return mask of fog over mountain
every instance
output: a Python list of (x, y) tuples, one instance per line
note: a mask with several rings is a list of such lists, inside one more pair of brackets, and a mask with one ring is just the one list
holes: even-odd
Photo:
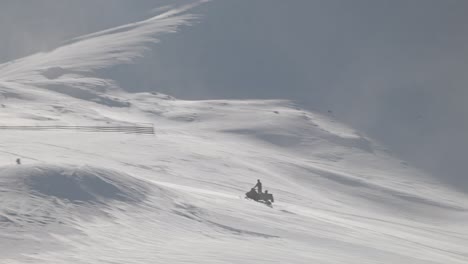
[[(376, 1), (366, 0), (347, 1), (329, 0), (314, 1), (248, 0), (218, 0), (197, 8), (193, 11), (203, 16), (196, 27), (184, 28), (182, 34), (169, 35), (142, 59), (132, 66), (123, 66), (104, 73), (117, 78), (125, 88), (134, 91), (160, 91), (182, 99), (255, 99), (277, 98), (294, 100), (303, 107), (327, 113), (380, 141), (398, 156), (452, 185), (468, 190), (468, 181), (465, 171), (468, 125), (468, 94), (466, 69), (468, 33), (468, 2), (451, 0)], [(57, 0), (25, 1), (1, 0), (0, 5), (0, 34), (3, 40), (0, 44), (0, 61), (4, 62), (39, 51), (46, 51), (73, 37), (150, 17), (154, 9), (170, 4), (183, 4), (190, 1)]]

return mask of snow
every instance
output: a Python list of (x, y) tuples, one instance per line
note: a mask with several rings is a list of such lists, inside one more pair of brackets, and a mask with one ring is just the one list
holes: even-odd
[[(93, 70), (128, 61), (137, 55), (155, 35), (173, 30), (195, 17), (184, 13), (192, 6), (184, 6), (148, 20), (76, 39), (62, 48), (9, 63), (0, 67), (1, 126), (58, 126), (118, 126), (152, 124), (156, 135), (89, 132), (78, 131), (0, 130), (0, 228), (0, 263), (324, 263), (468, 263), (467, 194), (444, 185), (386, 152), (378, 143), (328, 116), (299, 109), (291, 102), (280, 100), (232, 100), (186, 101), (155, 93), (125, 93), (112, 81), (88, 76)], [(245, 199), (244, 195), (255, 183), (258, 178), (275, 197), (273, 208)], [(16, 158), (21, 158), (22, 165), (14, 165)], [(99, 43), (110, 43), (101, 50)]]

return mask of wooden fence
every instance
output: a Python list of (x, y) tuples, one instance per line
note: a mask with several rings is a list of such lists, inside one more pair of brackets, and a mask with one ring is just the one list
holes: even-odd
[(54, 126), (6, 126), (0, 125), (0, 130), (9, 130), (32, 131), (52, 131), (69, 130), (85, 132), (109, 132), (131, 134), (137, 134), (154, 135), (155, 133), (153, 125), (147, 124), (149, 125), (122, 126), (58, 126), (60, 125)]

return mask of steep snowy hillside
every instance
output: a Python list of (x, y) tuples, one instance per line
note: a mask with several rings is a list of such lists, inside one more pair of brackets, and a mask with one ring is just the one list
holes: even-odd
[[(291, 102), (278, 100), (264, 101), (184, 101), (156, 93), (125, 94), (114, 82), (93, 76), (93, 70), (129, 60), (139, 54), (139, 46), (154, 40), (153, 35), (173, 30), (194, 17), (178, 14), (190, 7), (182, 7), (151, 19), (82, 38), (50, 53), (36, 55), (0, 66), (1, 126), (129, 126), (142, 124), (154, 126), (154, 135), (70, 130), (0, 130), (0, 228), (0, 263), (315, 263), (468, 263), (467, 195), (444, 186), (389, 154), (379, 144), (325, 115), (301, 110)], [(258, 178), (275, 197), (273, 208), (244, 198), (244, 193), (253, 187)], [(103, 47), (95, 43), (115, 44), (114, 40), (124, 40), (123, 46)], [(21, 159), (21, 165), (14, 164), (17, 158)]]

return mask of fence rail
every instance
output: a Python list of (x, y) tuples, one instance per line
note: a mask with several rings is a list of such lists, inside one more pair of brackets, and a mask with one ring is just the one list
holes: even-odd
[(0, 126), (0, 130), (10, 130), (33, 131), (51, 131), (70, 130), (88, 132), (111, 132), (118, 133), (135, 134), (139, 134), (154, 135), (155, 133), (153, 125), (143, 126)]

